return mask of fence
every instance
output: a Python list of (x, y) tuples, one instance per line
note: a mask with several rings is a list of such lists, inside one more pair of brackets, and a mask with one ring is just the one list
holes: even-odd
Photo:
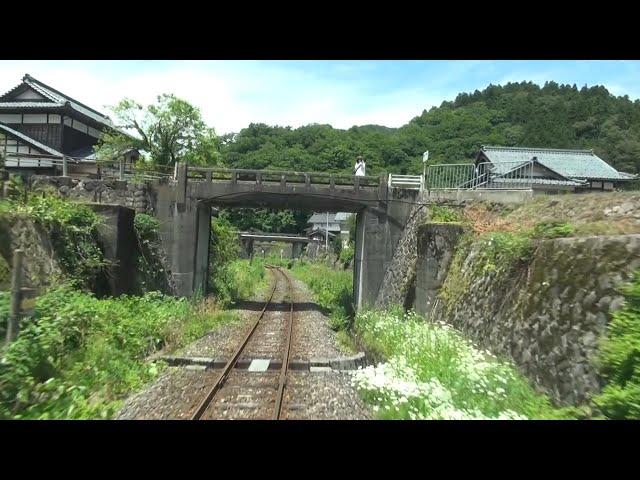
[(430, 190), (474, 190), (478, 189), (499, 190), (531, 190), (533, 182), (533, 161), (514, 161), (512, 162), (489, 162), (476, 164), (447, 164), (431, 165), (427, 167), (425, 179), (425, 189)]
[(142, 163), (134, 166), (123, 161), (100, 162), (67, 156), (62, 157), (58, 156), (37, 154), (7, 154), (5, 161), (7, 167), (18, 168), (53, 168), (62, 174), (63, 177), (69, 176), (69, 167), (96, 167), (97, 174), (97, 178), (102, 179), (106, 179), (125, 180), (129, 178), (137, 178), (142, 180), (174, 177), (173, 166), (166, 166), (156, 165), (152, 167)]

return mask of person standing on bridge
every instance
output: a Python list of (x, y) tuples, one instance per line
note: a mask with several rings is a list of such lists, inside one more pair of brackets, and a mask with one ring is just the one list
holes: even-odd
[(362, 156), (358, 156), (356, 162), (354, 169), (354, 172), (355, 176), (365, 176), (365, 172), (366, 166), (364, 159)]

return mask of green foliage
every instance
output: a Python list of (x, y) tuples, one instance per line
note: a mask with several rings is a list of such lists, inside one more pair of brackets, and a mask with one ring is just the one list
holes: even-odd
[(10, 275), (11, 277), (11, 269), (8, 264), (4, 257), (0, 253), (0, 290), (9, 289), (11, 280)]
[(478, 236), (479, 248), (478, 257), (483, 273), (493, 272), (502, 273), (507, 273), (516, 265), (528, 261), (533, 250), (533, 243), (528, 232), (489, 232)]
[(170, 293), (170, 288), (167, 273), (160, 259), (161, 255), (159, 245), (159, 232), (160, 224), (158, 220), (151, 216), (143, 213), (138, 213), (134, 218), (134, 229), (138, 240), (139, 254), (137, 258), (137, 275), (138, 283), (137, 293), (143, 293), (153, 291), (160, 291), (166, 293)]
[(348, 217), (347, 220), (346, 224), (348, 228), (349, 232), (349, 242), (355, 244), (356, 238), (357, 214), (353, 214)]
[(217, 311), (206, 304), (195, 304), (150, 292), (142, 297), (123, 297), (101, 300), (67, 286), (59, 286), (52, 289), (37, 299), (35, 317), (22, 330), (17, 340), (4, 348), (0, 371), (0, 418), (66, 419), (81, 418), (109, 418), (118, 410), (121, 399), (128, 393), (141, 387), (156, 376), (162, 367), (160, 362), (146, 362), (144, 358), (164, 347), (167, 351), (181, 346), (234, 317), (227, 313)]
[(572, 236), (575, 232), (575, 227), (569, 223), (561, 221), (552, 221), (548, 222), (541, 222), (535, 225), (533, 229), (532, 236), (536, 238), (551, 239)]
[(124, 99), (112, 108), (117, 124), (121, 129), (135, 132), (136, 138), (119, 132), (108, 132), (103, 134), (95, 151), (99, 161), (111, 161), (121, 156), (129, 150), (134, 148), (149, 154), (151, 163), (163, 166), (172, 166), (178, 159), (192, 165), (216, 165), (220, 163), (219, 140), (212, 128), (207, 127), (198, 108), (171, 94), (164, 94), (157, 97), (157, 103), (149, 105), (146, 108), (130, 99)]
[(10, 313), (10, 303), (11, 297), (9, 291), (0, 291), (0, 344), (5, 340), (8, 321)]
[(356, 372), (355, 383), (365, 400), (373, 406), (380, 418), (389, 419), (539, 418), (567, 418), (567, 412), (553, 408), (548, 398), (537, 394), (513, 365), (479, 349), (451, 327), (426, 321), (413, 312), (405, 313), (400, 306), (385, 309), (359, 312), (354, 322), (354, 331), (357, 341), (384, 363)]
[(217, 219), (212, 219), (211, 226), (211, 234), (209, 256), (210, 262), (209, 273), (210, 277), (209, 286), (213, 294), (221, 305), (225, 305), (233, 301), (234, 278), (230, 266), (231, 262), (237, 259), (239, 251), (238, 239), (233, 227), (221, 217)]
[(640, 102), (611, 95), (602, 85), (579, 89), (574, 85), (559, 85), (552, 81), (541, 87), (530, 81), (501, 86), (489, 85), (485, 90), (459, 94), (454, 101), (447, 101), (422, 113), (400, 128), (392, 128), (370, 125), (341, 130), (327, 125), (312, 124), (295, 129), (254, 123), (237, 133), (226, 137), (222, 149), (223, 157), (228, 164), (236, 168), (339, 172), (351, 173), (357, 155), (363, 155), (367, 162), (367, 174), (377, 175), (385, 171), (401, 174), (420, 174), (422, 170), (421, 154), (429, 149), (431, 163), (462, 163), (472, 161), (481, 145), (491, 145), (592, 149), (615, 168), (632, 173), (640, 173)]
[(429, 207), (430, 216), (428, 220), (429, 222), (442, 223), (453, 223), (462, 221), (462, 216), (459, 212), (454, 209), (450, 207), (434, 205)]
[(336, 256), (340, 257), (343, 248), (342, 243), (342, 238), (340, 235), (336, 235), (330, 242), (331, 246), (331, 248)]
[(261, 259), (255, 258), (251, 263), (245, 259), (238, 259), (231, 262), (228, 268), (231, 277), (230, 288), (230, 296), (233, 301), (249, 300), (257, 293), (265, 290), (268, 284), (268, 280), (265, 274), (265, 269)]
[(152, 242), (157, 241), (160, 225), (159, 221), (152, 216), (141, 213), (135, 214), (134, 223), (134, 228), (138, 237), (142, 241)]
[(350, 265), (353, 260), (355, 253), (355, 247), (354, 243), (350, 242), (346, 247), (342, 249), (339, 256), (339, 260), (345, 270)]
[(353, 303), (353, 276), (351, 270), (335, 270), (323, 264), (317, 263), (307, 263), (297, 262), (291, 270), (294, 276), (306, 283), (314, 294), (318, 304), (330, 312), (330, 325), (335, 331), (348, 329), (355, 313), (355, 307)]
[(239, 231), (253, 231), (273, 233), (286, 233), (299, 234), (303, 233), (306, 227), (306, 223), (310, 215), (304, 212), (292, 210), (279, 210), (260, 208), (253, 209), (221, 209), (219, 215), (219, 219), (228, 223), (233, 226)]
[(97, 243), (97, 228), (100, 222), (99, 216), (89, 208), (83, 205), (66, 200), (53, 195), (31, 195), (25, 205), (18, 201), (1, 202), (10, 209), (12, 215), (25, 215), (46, 229), (60, 265), (67, 278), (74, 284), (83, 288), (94, 289), (99, 278), (109, 264), (105, 259)]
[(640, 419), (640, 271), (637, 271), (632, 282), (622, 289), (626, 300), (623, 308), (613, 313), (612, 319), (607, 327), (607, 334), (601, 341), (596, 363), (601, 375), (607, 382), (600, 395), (594, 397), (594, 402), (607, 418), (614, 419)]

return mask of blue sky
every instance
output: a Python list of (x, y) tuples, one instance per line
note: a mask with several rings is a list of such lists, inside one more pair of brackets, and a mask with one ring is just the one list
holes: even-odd
[(99, 110), (109, 113), (107, 108), (126, 96), (147, 105), (160, 93), (173, 93), (200, 107), (206, 122), (220, 134), (237, 131), (253, 122), (295, 127), (311, 123), (328, 123), (337, 128), (348, 128), (354, 125), (372, 124), (399, 127), (423, 111), (446, 100), (453, 100), (458, 93), (482, 89), (491, 83), (496, 84), (526, 80), (542, 85), (548, 80), (581, 86), (604, 85), (615, 95), (627, 95), (634, 100), (640, 97), (640, 61), (494, 61), (488, 60), (416, 61), (87, 61), (0, 61), (0, 89), (2, 93), (16, 85), (26, 72), (45, 83)]

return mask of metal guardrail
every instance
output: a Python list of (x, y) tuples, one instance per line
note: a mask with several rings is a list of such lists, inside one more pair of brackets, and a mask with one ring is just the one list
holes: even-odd
[(486, 162), (477, 164), (447, 164), (431, 165), (426, 168), (425, 186), (426, 190), (475, 190), (479, 189), (496, 190), (531, 190), (533, 182), (533, 161), (513, 161), (509, 162)]

